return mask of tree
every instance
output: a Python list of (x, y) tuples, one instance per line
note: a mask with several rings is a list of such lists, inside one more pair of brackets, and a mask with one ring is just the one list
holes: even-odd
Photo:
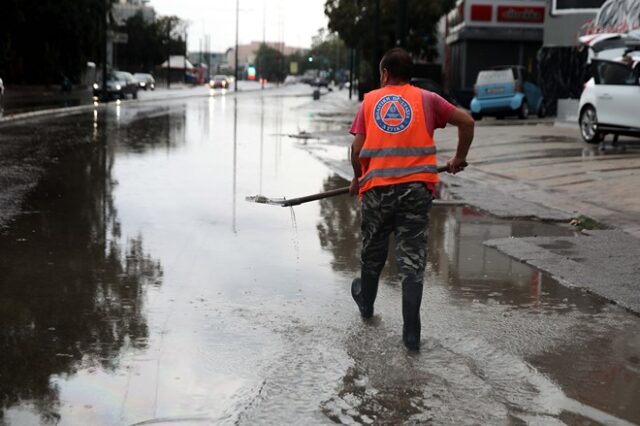
[(111, 0), (26, 0), (3, 0), (0, 16), (0, 74), (7, 82), (16, 83), (43, 84), (59, 83), (63, 75), (75, 80), (79, 78), (86, 66), (87, 61), (97, 61), (101, 56), (104, 24), (105, 8)]
[(313, 58), (313, 68), (335, 70), (348, 67), (348, 50), (345, 44), (336, 33), (329, 33), (324, 29), (320, 29), (317, 35), (313, 37), (312, 47), (308, 55)]
[[(403, 47), (411, 53), (415, 60), (423, 60), (430, 61), (436, 58), (437, 24), (439, 19), (454, 6), (455, 0), (326, 0), (325, 7), (325, 13), (329, 19), (329, 30), (337, 33), (347, 46), (358, 49), (370, 72), (369, 78), (376, 81), (377, 66), (381, 53), (395, 46), (398, 39), (402, 38), (400, 33), (406, 34)], [(406, 22), (402, 22), (397, 16), (405, 2), (408, 12)]]
[(254, 65), (258, 68), (260, 77), (267, 79), (269, 81), (283, 81), (286, 74), (284, 67), (285, 63), (284, 58), (281, 52), (263, 43), (260, 46), (256, 54), (255, 63)]
[[(117, 62), (120, 67), (133, 72), (148, 72), (158, 65), (165, 61), (169, 54), (184, 54), (184, 41), (183, 37), (185, 22), (175, 16), (161, 16), (154, 22), (146, 22), (140, 12), (126, 21), (123, 27), (117, 31), (128, 34), (128, 42), (119, 46)], [(169, 39), (169, 46), (166, 45)]]

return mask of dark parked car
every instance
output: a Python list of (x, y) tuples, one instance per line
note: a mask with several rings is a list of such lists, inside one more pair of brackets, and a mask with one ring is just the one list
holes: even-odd
[(413, 78), (411, 81), (411, 85), (415, 86), (422, 89), (435, 93), (443, 98), (452, 104), (458, 106), (459, 102), (450, 94), (444, 90), (442, 86), (435, 81), (427, 78)]
[(147, 90), (155, 90), (155, 81), (154, 77), (150, 74), (146, 73), (136, 73), (132, 76), (137, 82), (140, 89)]
[(115, 99), (126, 99), (127, 95), (136, 100), (138, 96), (138, 83), (130, 73), (122, 71), (115, 71), (107, 76), (107, 94), (103, 93), (101, 77), (93, 86), (93, 95), (98, 98), (110, 100)]

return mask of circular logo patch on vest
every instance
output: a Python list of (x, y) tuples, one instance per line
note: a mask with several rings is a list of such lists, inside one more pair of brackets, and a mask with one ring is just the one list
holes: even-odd
[(409, 103), (401, 97), (397, 95), (386, 95), (377, 102), (374, 109), (374, 119), (378, 128), (387, 133), (399, 133), (405, 130), (411, 122), (413, 116), (411, 107)]

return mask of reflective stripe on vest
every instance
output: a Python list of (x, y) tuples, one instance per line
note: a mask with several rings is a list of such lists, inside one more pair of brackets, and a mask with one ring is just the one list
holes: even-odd
[(401, 168), (374, 169), (369, 172), (359, 180), (360, 185), (362, 185), (372, 178), (379, 177), (400, 177), (420, 173), (432, 173), (438, 175), (437, 166), (428, 165), (426, 166), (421, 166)]
[(433, 147), (398, 148), (365, 149), (361, 149), (360, 156), (362, 158), (392, 157), (406, 157), (428, 155), (436, 154), (436, 149), (434, 145)]
[(366, 133), (364, 143), (359, 158), (362, 171), (359, 191), (360, 195), (373, 187), (392, 185), (415, 181), (434, 184), (438, 182), (435, 143), (426, 126), (422, 90), (405, 83), (405, 85), (389, 86), (366, 93), (363, 105)]

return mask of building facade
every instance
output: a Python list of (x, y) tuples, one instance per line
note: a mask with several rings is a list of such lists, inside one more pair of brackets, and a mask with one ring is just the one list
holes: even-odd
[(458, 0), (455, 7), (446, 17), (444, 64), (445, 83), (448, 88), (463, 105), (467, 106), (473, 95), (473, 88), (478, 72), (493, 66), (504, 65), (522, 65), (535, 75), (537, 53), (542, 45), (545, 20), (545, 0)]
[[(252, 41), (250, 44), (238, 45), (238, 65), (241, 70), (245, 69), (249, 65), (255, 65), (255, 58), (258, 51), (263, 42), (259, 41)], [(266, 45), (280, 52), (286, 56), (296, 52), (303, 52), (308, 50), (306, 49), (288, 46), (287, 46), (282, 42), (265, 42)], [(235, 68), (235, 48), (233, 47), (227, 50), (226, 57), (227, 63), (231, 68)]]

